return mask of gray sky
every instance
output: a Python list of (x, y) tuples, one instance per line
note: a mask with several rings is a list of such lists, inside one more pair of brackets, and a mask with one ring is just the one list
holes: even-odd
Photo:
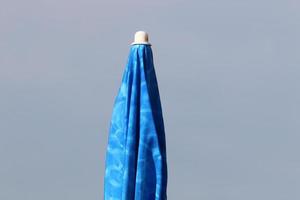
[(168, 195), (170, 200), (197, 199), (214, 200), (273, 200), (300, 199), (300, 103), (300, 2), (296, 0), (275, 1), (267, 0), (240, 1), (236, 0), (150, 1), (105, 2), (100, 0), (73, 1), (69, 0), (30, 0), (24, 1), (0, 0), (0, 200), (65, 200), (102, 199), (105, 151), (113, 103), (119, 87), (134, 33), (138, 30), (145, 30), (149, 33), (154, 55), (155, 66), (160, 90), (166, 128), (169, 174)]

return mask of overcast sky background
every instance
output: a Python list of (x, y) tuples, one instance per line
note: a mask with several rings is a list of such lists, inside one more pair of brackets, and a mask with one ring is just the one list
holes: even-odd
[(63, 0), (0, 0), (0, 200), (102, 200), (105, 151), (113, 103), (119, 87), (134, 33), (139, 30), (145, 30), (150, 34), (165, 121), (169, 173), (168, 196), (170, 200), (268, 200), (300, 200), (300, 45), (300, 2), (296, 0), (275, 1), (269, 0), (192, 0), (141, 1)]

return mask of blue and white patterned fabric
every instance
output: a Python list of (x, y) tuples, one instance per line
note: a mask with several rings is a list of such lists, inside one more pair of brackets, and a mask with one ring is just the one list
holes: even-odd
[(106, 165), (104, 185), (104, 200), (167, 200), (167, 170), (166, 147), (164, 126), (160, 98), (154, 67), (152, 50), (150, 45), (140, 44), (131, 46), (130, 52), (126, 68), (122, 79), (122, 83), (117, 96), (115, 100), (111, 122), (106, 157)]

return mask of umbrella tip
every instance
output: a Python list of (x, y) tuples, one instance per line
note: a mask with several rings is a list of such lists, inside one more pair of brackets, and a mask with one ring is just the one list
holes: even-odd
[(147, 44), (151, 45), (150, 44), (148, 40), (149, 40), (148, 34), (144, 31), (137, 31), (134, 36), (134, 43), (133, 41), (132, 45), (137, 44)]

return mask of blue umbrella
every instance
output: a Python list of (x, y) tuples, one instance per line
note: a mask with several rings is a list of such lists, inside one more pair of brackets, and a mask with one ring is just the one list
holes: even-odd
[(164, 125), (157, 81), (154, 68), (152, 51), (151, 46), (148, 42), (148, 34), (140, 31), (135, 34), (135, 42), (131, 45), (128, 61), (122, 79), (122, 83), (115, 101), (112, 116), (106, 156), (106, 165), (104, 185), (104, 200), (167, 200), (167, 170), (166, 147)]

